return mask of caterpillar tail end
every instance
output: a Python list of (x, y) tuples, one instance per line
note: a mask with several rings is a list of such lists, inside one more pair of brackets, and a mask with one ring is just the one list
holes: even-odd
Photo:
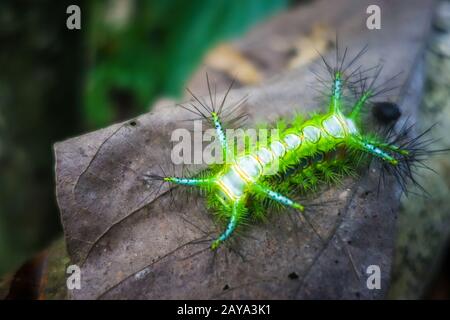
[(301, 205), (297, 203), (294, 203), (292, 206), (296, 209), (297, 209), (302, 212), (304, 212), (305, 209), (304, 206)]
[(217, 250), (220, 245), (223, 242), (219, 239), (215, 239), (217, 240), (213, 241), (210, 247), (212, 251), (213, 251)]
[(399, 161), (397, 159), (393, 159), (389, 161), (390, 164), (395, 166), (399, 164)]

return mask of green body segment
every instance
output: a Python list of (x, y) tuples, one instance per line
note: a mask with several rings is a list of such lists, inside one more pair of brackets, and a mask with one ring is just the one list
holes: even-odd
[[(232, 164), (224, 164), (222, 168), (206, 178), (196, 179), (169, 177), (165, 179), (173, 183), (191, 186), (197, 186), (208, 190), (208, 201), (209, 207), (219, 213), (229, 221), (226, 227), (210, 248), (215, 249), (230, 237), (242, 221), (253, 212), (248, 212), (248, 203), (252, 197), (266, 198), (283, 206), (291, 207), (302, 212), (305, 208), (285, 194), (288, 190), (266, 183), (268, 179), (267, 172), (269, 168), (275, 168), (275, 175), (282, 176), (305, 160), (320, 154), (324, 154), (335, 151), (340, 146), (377, 157), (393, 165), (398, 164), (394, 155), (403, 152), (398, 148), (366, 137), (357, 126), (361, 109), (370, 97), (370, 92), (365, 92), (354, 105), (349, 115), (345, 116), (341, 111), (342, 91), (345, 83), (338, 71), (333, 82), (330, 103), (327, 113), (315, 115), (308, 120), (300, 124), (295, 123), (290, 127), (279, 134), (278, 138), (271, 139), (268, 144), (256, 146), (253, 152), (245, 152), (235, 155)], [(227, 151), (226, 137), (217, 114), (212, 114), (213, 124), (225, 155)], [(295, 182), (306, 187), (307, 170), (298, 169), (291, 177)], [(315, 170), (320, 172), (321, 168), (320, 164), (312, 169), (311, 179), (314, 178)], [(323, 171), (325, 175), (329, 172), (326, 167)], [(339, 160), (335, 160), (336, 166), (340, 165)]]

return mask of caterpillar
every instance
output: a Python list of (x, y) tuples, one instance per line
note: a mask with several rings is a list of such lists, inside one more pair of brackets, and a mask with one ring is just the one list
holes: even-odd
[[(378, 134), (368, 131), (363, 123), (362, 114), (365, 107), (371, 104), (374, 98), (395, 89), (386, 85), (394, 80), (394, 76), (381, 85), (376, 83), (382, 69), (381, 65), (364, 69), (353, 66), (367, 50), (367, 45), (353, 57), (347, 61), (347, 48), (341, 58), (336, 48), (336, 63), (333, 67), (322, 55), (322, 61), (330, 78), (326, 81), (318, 75), (318, 81), (327, 87), (329, 99), (326, 112), (313, 114), (306, 120), (300, 115), (295, 116), (292, 121), (280, 120), (277, 125), (279, 129), (278, 135), (247, 144), (242, 150), (235, 150), (225, 132), (224, 120), (231, 112), (224, 116), (224, 106), (233, 83), (229, 87), (219, 104), (214, 100), (209, 79), (206, 75), (210, 99), (208, 103), (189, 91), (197, 104), (179, 105), (204, 119), (214, 128), (221, 150), (221, 161), (210, 165), (198, 174), (185, 177), (148, 174), (145, 178), (151, 181), (157, 180), (171, 184), (200, 189), (206, 198), (207, 208), (226, 221), (226, 226), (217, 238), (211, 242), (210, 248), (214, 250), (231, 238), (236, 229), (250, 218), (263, 218), (268, 214), (270, 207), (287, 207), (302, 213), (306, 206), (295, 198), (301, 195), (316, 190), (322, 183), (329, 184), (335, 183), (344, 176), (353, 174), (362, 163), (375, 159), (381, 161), (382, 177), (386, 173), (394, 176), (405, 193), (409, 182), (418, 184), (414, 177), (414, 167), (422, 163), (429, 154), (443, 150), (427, 150), (430, 140), (424, 138), (429, 130), (414, 138), (409, 138), (413, 127), (405, 124), (398, 133), (394, 133), (394, 124), (390, 127), (387, 134)], [(243, 119), (244, 115), (239, 115), (230, 121), (235, 123)], [(246, 99), (242, 99), (231, 109), (236, 110)], [(348, 103), (350, 93), (354, 96), (352, 105)], [(394, 110), (394, 120), (399, 117), (399, 110)], [(381, 104), (384, 108), (390, 104)]]

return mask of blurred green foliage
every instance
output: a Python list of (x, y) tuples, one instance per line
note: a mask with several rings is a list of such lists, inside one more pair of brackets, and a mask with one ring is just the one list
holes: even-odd
[(88, 28), (88, 45), (90, 52), (90, 69), (87, 79), (85, 101), (85, 115), (89, 127), (99, 127), (121, 119), (127, 118), (146, 111), (153, 100), (160, 96), (178, 96), (188, 76), (193, 72), (206, 50), (218, 41), (238, 34), (255, 22), (281, 8), (287, 4), (287, 0), (208, 0), (135, 1), (111, 0), (113, 1), (96, 1), (91, 4)]

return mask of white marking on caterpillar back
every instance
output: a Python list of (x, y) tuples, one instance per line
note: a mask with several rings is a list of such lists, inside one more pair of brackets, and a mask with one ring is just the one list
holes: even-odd
[(273, 155), (271, 151), (265, 148), (262, 148), (258, 150), (256, 154), (257, 159), (264, 165), (268, 164), (269, 163), (273, 160)]
[(324, 120), (322, 124), (326, 133), (336, 138), (342, 138), (345, 136), (345, 132), (339, 119), (334, 115), (328, 118), (329, 119)]
[(258, 161), (252, 156), (245, 156), (237, 160), (236, 168), (237, 172), (246, 180), (250, 182), (257, 179), (262, 172), (262, 167)]
[(320, 139), (321, 135), (320, 129), (314, 126), (307, 126), (303, 128), (303, 133), (305, 137), (305, 139), (311, 142), (316, 143)]
[(286, 151), (284, 146), (281, 142), (277, 141), (275, 141), (271, 143), (270, 148), (273, 153), (276, 157), (282, 157), (285, 153)]
[(301, 138), (298, 136), (294, 134), (289, 134), (284, 137), (284, 141), (288, 150), (296, 149), (301, 143)]
[(345, 119), (349, 133), (352, 134), (358, 133), (358, 130), (354, 122), (352, 122), (354, 121), (348, 118), (345, 118)]
[(217, 183), (225, 194), (232, 199), (236, 199), (240, 197), (243, 193), (243, 189), (246, 184), (245, 180), (233, 169), (231, 169), (217, 181)]

